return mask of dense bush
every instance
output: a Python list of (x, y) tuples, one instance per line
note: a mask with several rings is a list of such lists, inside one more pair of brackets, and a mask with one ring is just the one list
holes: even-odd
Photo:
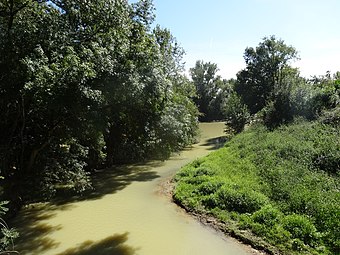
[(249, 120), (250, 115), (247, 108), (245, 104), (242, 103), (241, 98), (235, 93), (233, 93), (227, 97), (225, 105), (223, 107), (223, 113), (225, 117), (226, 121), (226, 133), (229, 134), (236, 134), (241, 132), (242, 131)]
[(300, 215), (292, 214), (294, 215), (287, 215), (287, 216), (283, 218), (282, 222), (283, 228), (289, 232), (292, 236), (293, 239), (300, 239), (305, 244), (314, 246), (313, 243), (317, 241), (317, 232), (315, 227), (313, 224), (307, 217)]
[[(307, 119), (311, 120), (316, 119), (320, 117), (326, 121), (328, 119), (328, 124), (334, 123), (336, 119), (336, 113), (340, 103), (340, 88), (338, 84), (339, 78), (339, 72), (333, 75), (333, 77), (328, 73), (325, 75), (313, 78), (313, 79), (298, 83), (290, 92), (289, 101), (290, 106), (286, 109), (288, 110), (290, 109), (292, 116), (301, 116)], [(323, 117), (323, 115), (328, 115), (328, 118)]]
[(235, 211), (241, 213), (251, 213), (256, 211), (260, 209), (267, 201), (267, 197), (263, 194), (255, 191), (251, 191), (248, 189), (233, 187), (224, 186), (218, 190), (217, 194), (218, 202), (218, 208), (225, 209), (229, 211)]
[(280, 94), (275, 97), (275, 101), (271, 101), (267, 103), (267, 104), (260, 112), (264, 125), (271, 129), (275, 128), (283, 124), (287, 124), (293, 120), (293, 115), (291, 111), (289, 96), (285, 94)]
[(267, 227), (272, 227), (278, 223), (280, 218), (282, 217), (282, 215), (281, 211), (271, 205), (268, 205), (264, 206), (259, 210), (255, 212), (252, 216), (252, 218), (255, 223), (259, 223)]

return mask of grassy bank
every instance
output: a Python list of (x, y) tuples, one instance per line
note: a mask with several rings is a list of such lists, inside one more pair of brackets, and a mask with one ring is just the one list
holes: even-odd
[(282, 127), (274, 131), (269, 131), (260, 125), (238, 135), (228, 142), (225, 147), (204, 158), (195, 161), (185, 167), (175, 176), (176, 186), (174, 192), (174, 200), (190, 211), (201, 214), (213, 216), (223, 223), (228, 232), (236, 233), (266, 247), (274, 253), (287, 254), (340, 254), (340, 176), (339, 172), (340, 152), (340, 131), (336, 128), (318, 123), (306, 122), (302, 122)]

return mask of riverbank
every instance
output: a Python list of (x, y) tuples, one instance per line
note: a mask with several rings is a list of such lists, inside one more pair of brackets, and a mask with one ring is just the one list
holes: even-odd
[(199, 213), (194, 211), (190, 208), (184, 205), (173, 200), (173, 198), (175, 187), (175, 182), (173, 179), (174, 176), (166, 179), (160, 183), (158, 192), (174, 203), (182, 210), (189, 215), (194, 219), (199, 222), (206, 227), (213, 229), (222, 235), (226, 236), (231, 237), (240, 242), (241, 245), (244, 245), (249, 254), (258, 255), (279, 254), (272, 252), (276, 249), (273, 246), (270, 251), (268, 244), (262, 244), (260, 240), (256, 240), (256, 237), (249, 232), (245, 233), (240, 232), (232, 228), (228, 225), (220, 221), (215, 217), (211, 215), (204, 213)]
[(262, 127), (253, 128), (235, 137), (223, 148), (191, 163), (178, 172), (174, 179), (176, 183), (172, 199), (188, 212), (203, 223), (212, 226), (253, 246), (270, 254), (337, 254), (339, 247), (340, 210), (339, 181), (336, 165), (339, 159), (339, 131), (333, 127), (317, 123), (300, 122), (271, 132)]

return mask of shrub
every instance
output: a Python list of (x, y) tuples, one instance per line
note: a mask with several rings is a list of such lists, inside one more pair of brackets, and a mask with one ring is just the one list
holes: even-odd
[(291, 109), (294, 116), (301, 116), (307, 119), (311, 119), (315, 118), (315, 114), (313, 110), (312, 100), (316, 93), (316, 91), (310, 85), (306, 83), (303, 83), (299, 85), (299, 86), (292, 90), (290, 95)]
[(259, 223), (268, 227), (271, 227), (278, 223), (279, 219), (282, 215), (282, 214), (279, 210), (275, 208), (271, 205), (266, 205), (259, 210), (255, 212), (252, 216), (253, 221)]
[(290, 232), (289, 232), (282, 227), (283, 226), (279, 224), (277, 224), (272, 227), (272, 228), (266, 230), (266, 236), (272, 243), (277, 244), (283, 244), (289, 241), (291, 237), (291, 236)]
[(293, 116), (289, 100), (289, 94), (287, 94), (281, 93), (275, 97), (275, 100), (270, 102), (261, 110), (260, 115), (262, 115), (263, 121), (263, 122), (267, 127), (272, 129), (278, 127), (279, 125), (288, 123), (292, 121), (293, 120)]
[(9, 249), (13, 250), (14, 249), (13, 240), (17, 238), (19, 236), (18, 232), (14, 231), (16, 230), (9, 227), (5, 221), (3, 220), (2, 216), (4, 216), (8, 210), (5, 206), (9, 202), (5, 201), (1, 201), (0, 204), (0, 253), (3, 254), (10, 254), (10, 253)]
[(202, 205), (205, 207), (210, 209), (215, 208), (219, 206), (219, 202), (218, 198), (215, 194), (211, 194), (209, 195), (208, 195), (202, 198)]
[(283, 219), (282, 224), (284, 229), (290, 232), (293, 238), (298, 239), (299, 239), (305, 243), (305, 244), (312, 245), (317, 241), (318, 237), (318, 235), (315, 227), (311, 221), (306, 217), (302, 215), (294, 214), (290, 215), (288, 215)]
[(201, 166), (197, 168), (193, 171), (193, 175), (194, 177), (207, 175), (208, 176), (214, 175), (214, 172), (210, 167), (201, 165)]
[(340, 150), (336, 150), (332, 151), (333, 150), (329, 150), (327, 151), (322, 151), (315, 155), (313, 161), (314, 166), (319, 169), (333, 174), (337, 174), (340, 170)]
[(292, 244), (292, 248), (294, 251), (298, 251), (300, 252), (304, 250), (305, 250), (305, 246), (304, 242), (299, 239), (293, 239)]
[(216, 193), (223, 184), (223, 182), (219, 181), (212, 180), (212, 181), (202, 183), (198, 188), (199, 193), (203, 195), (208, 195)]
[(258, 192), (251, 190), (240, 189), (236, 189), (228, 186), (224, 186), (219, 189), (217, 193), (219, 205), (220, 209), (225, 209), (231, 211), (235, 211), (241, 213), (249, 213), (254, 212), (260, 209), (263, 205), (267, 203), (268, 200), (266, 196)]
[(186, 183), (194, 185), (199, 185), (209, 180), (207, 176), (203, 175), (199, 175), (201, 176), (191, 177), (193, 178), (188, 178), (186, 181)]
[(333, 109), (329, 110), (327, 110), (323, 111), (319, 119), (321, 122), (327, 124), (332, 125), (335, 127), (339, 128), (340, 124), (340, 106), (338, 106)]
[(239, 96), (238, 97), (236, 93), (232, 93), (227, 100), (225, 107), (223, 111), (226, 119), (226, 133), (231, 134), (233, 134), (240, 133), (244, 128), (249, 119), (250, 115), (247, 108), (245, 104), (243, 104)]
[(221, 149), (185, 168), (180, 183), (186, 185), (189, 191), (181, 203), (187, 203), (199, 210), (203, 208), (205, 212), (210, 213), (225, 222), (234, 226), (236, 221), (237, 227), (249, 230), (269, 243), (276, 246), (284, 254), (340, 254), (340, 213), (339, 174), (334, 174), (339, 168), (336, 162), (339, 155), (339, 130), (332, 125), (326, 125), (318, 121), (310, 122), (300, 119), (289, 125), (283, 125), (276, 129), (271, 131), (260, 125), (250, 127), (247, 131), (235, 136)]

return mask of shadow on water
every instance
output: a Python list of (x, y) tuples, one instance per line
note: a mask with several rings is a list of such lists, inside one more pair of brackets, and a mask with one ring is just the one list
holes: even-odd
[[(88, 200), (94, 200), (99, 199), (106, 195), (115, 193), (123, 189), (134, 182), (148, 182), (160, 177), (152, 168), (162, 166), (164, 162), (145, 162), (147, 163), (122, 166), (112, 168), (99, 171), (92, 176), (93, 189), (81, 196), (70, 196), (66, 193), (61, 194), (55, 199), (47, 203), (41, 203), (30, 205), (22, 209), (19, 215), (10, 221), (10, 225), (16, 228), (20, 234), (19, 238), (15, 240), (17, 250), (22, 254), (27, 254), (33, 251), (37, 254), (41, 254), (49, 250), (57, 248), (60, 244), (49, 237), (54, 232), (62, 230), (62, 226), (58, 225), (52, 225), (49, 223), (56, 215), (61, 210), (69, 210), (76, 206), (72, 202)], [(104, 255), (108, 254), (119, 255), (127, 255), (134, 254), (134, 250), (121, 244), (126, 240), (127, 234), (118, 236), (116, 235), (103, 240), (99, 244), (89, 241), (82, 246), (68, 251), (61, 254), (95, 254)], [(86, 249), (86, 244), (92, 249)], [(99, 249), (103, 246), (103, 250)], [(84, 251), (80, 250), (84, 247)]]
[(12, 220), (11, 225), (15, 226), (19, 233), (19, 238), (15, 240), (15, 243), (21, 244), (16, 247), (20, 252), (20, 254), (26, 254), (34, 250), (39, 254), (45, 251), (58, 247), (60, 244), (47, 236), (54, 232), (61, 230), (62, 227), (60, 225), (56, 226), (51, 225), (45, 222), (52, 218), (56, 215), (56, 209), (61, 210), (67, 210), (72, 207), (68, 205), (59, 206), (47, 204), (36, 204), (36, 205), (25, 208), (21, 211), (20, 216)]
[(72, 196), (66, 192), (65, 193), (61, 193), (51, 202), (56, 205), (60, 205), (79, 201), (88, 200), (94, 200), (99, 199), (106, 195), (115, 193), (125, 188), (134, 182), (148, 182), (160, 177), (156, 171), (152, 170), (153, 168), (158, 167), (164, 165), (164, 162), (156, 161), (151, 161), (138, 164), (117, 166), (110, 168), (97, 171), (91, 176), (91, 180), (93, 189), (90, 190), (81, 195)]
[(216, 150), (223, 147), (224, 145), (227, 141), (227, 137), (225, 136), (218, 136), (220, 137), (216, 137), (208, 139), (207, 139), (203, 145), (204, 146), (208, 146), (211, 147), (207, 150)]
[(82, 243), (76, 247), (68, 249), (61, 253), (56, 255), (94, 255), (92, 254), (99, 255), (132, 255), (136, 254), (137, 249), (124, 244), (128, 239), (128, 232), (122, 234), (116, 234), (108, 237), (100, 241), (96, 242), (88, 240)]

